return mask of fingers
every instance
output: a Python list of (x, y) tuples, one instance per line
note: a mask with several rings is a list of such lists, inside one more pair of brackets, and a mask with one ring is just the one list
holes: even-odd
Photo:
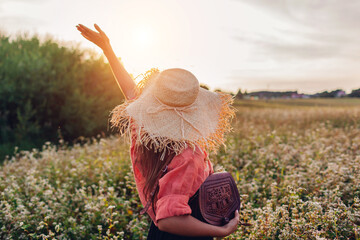
[(100, 28), (97, 24), (94, 24), (95, 28), (97, 31), (94, 31), (88, 28), (81, 24), (78, 24), (76, 27), (79, 32), (80, 30), (81, 35), (88, 40), (92, 42), (101, 48), (103, 48), (107, 46), (108, 43), (109, 45), (109, 40), (107, 36), (105, 34)]
[(77, 30), (80, 31), (81, 35), (85, 38), (89, 40), (91, 40), (88, 38), (90, 38), (89, 34), (87, 33), (89, 32), (87, 32), (82, 28), (78, 26), (77, 25)]
[(76, 25), (77, 30), (81, 32), (81, 27), (78, 25)]
[(93, 36), (96, 32), (92, 30), (81, 24), (77, 24), (79, 25), (77, 27), (79, 31), (87, 35), (88, 36)]
[(104, 33), (101, 29), (97, 24), (94, 24), (95, 29), (100, 33)]
[(79, 24), (76, 26), (79, 31), (81, 32), (85, 32), (86, 31), (83, 26), (84, 25)]
[(235, 212), (235, 217), (238, 221), (239, 219), (239, 211), (237, 209)]
[(236, 222), (236, 226), (239, 222), (239, 218), (240, 218), (238, 210), (235, 211), (234, 222)]
[(109, 41), (108, 37), (107, 36), (97, 24), (94, 24), (95, 29), (98, 31), (105, 41)]
[(84, 30), (83, 31), (87, 32), (91, 32), (92, 30), (81, 24), (79, 24), (80, 28)]
[(95, 43), (96, 42), (97, 42), (100, 36), (99, 36), (100, 34), (88, 28), (81, 24), (79, 24), (78, 26), (77, 24), (77, 29), (82, 33), (80, 34), (88, 40)]
[(82, 32), (81, 35), (85, 38), (90, 41), (92, 41), (92, 39), (91, 39), (84, 34)]
[(84, 26), (80, 24), (76, 26), (78, 31), (80, 31), (82, 33), (86, 34), (87, 32), (87, 31), (84, 27)]
[(235, 225), (237, 225), (239, 221), (239, 213), (237, 209), (235, 212), (235, 214), (234, 218), (233, 218), (229, 221), (231, 222)]
[(239, 220), (239, 214), (237, 210), (236, 209), (234, 218), (230, 220), (229, 225), (230, 230), (230, 234), (236, 231), (238, 226)]

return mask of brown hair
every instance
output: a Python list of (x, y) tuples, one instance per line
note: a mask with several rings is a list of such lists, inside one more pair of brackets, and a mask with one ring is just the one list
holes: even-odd
[[(168, 149), (161, 151), (157, 151), (155, 152), (153, 148), (146, 146), (142, 144), (137, 144), (135, 147), (137, 153), (137, 157), (134, 161), (139, 163), (141, 173), (145, 179), (145, 183), (143, 191), (146, 201), (151, 201), (153, 211), (155, 215), (155, 203), (157, 199), (157, 195), (159, 188), (157, 185), (157, 181), (163, 172), (165, 168), (172, 160), (176, 156), (175, 152)], [(151, 192), (155, 189), (154, 195), (151, 197)], [(161, 160), (162, 156), (164, 158)]]

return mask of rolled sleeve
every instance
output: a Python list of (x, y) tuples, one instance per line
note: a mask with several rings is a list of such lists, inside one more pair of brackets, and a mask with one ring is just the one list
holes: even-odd
[(188, 203), (189, 199), (196, 191), (200, 186), (202, 182), (204, 171), (204, 154), (201, 150), (194, 151), (191, 149), (186, 149), (181, 154), (174, 157), (168, 167), (168, 171), (159, 181), (159, 190), (156, 205), (156, 223), (161, 219), (173, 216), (177, 216), (191, 214), (191, 209)]
[(164, 218), (172, 216), (178, 216), (182, 215), (191, 214), (191, 209), (188, 204), (189, 196), (183, 195), (178, 195), (172, 194), (174, 195), (170, 195), (163, 197), (157, 201), (157, 208), (156, 221), (157, 221)]

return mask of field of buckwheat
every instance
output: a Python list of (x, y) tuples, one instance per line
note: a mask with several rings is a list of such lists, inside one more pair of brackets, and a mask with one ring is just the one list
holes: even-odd
[[(225, 239), (360, 239), (360, 101), (347, 99), (333, 100), (309, 100), (245, 101), (236, 101), (237, 115), (233, 122), (234, 131), (227, 136), (226, 149), (221, 148), (218, 153), (209, 155), (216, 169), (223, 168), (233, 174), (242, 198), (241, 221), (252, 223), (251, 227), (239, 227), (238, 231)], [(114, 136), (109, 138), (101, 138), (83, 139), (82, 142), (71, 147), (62, 142), (57, 147), (47, 142), (41, 150), (25, 151), (17, 151), (16, 156), (5, 161), (0, 168), (0, 239), (146, 239), (150, 218), (138, 214), (142, 207), (138, 198), (133, 178), (129, 156), (129, 146), (127, 140)]]

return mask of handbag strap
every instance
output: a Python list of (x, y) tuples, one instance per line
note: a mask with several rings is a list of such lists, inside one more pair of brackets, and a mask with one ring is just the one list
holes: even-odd
[(145, 213), (146, 213), (146, 212), (150, 206), (150, 205), (152, 201), (151, 201), (156, 191), (159, 186), (159, 182), (160, 178), (164, 176), (165, 175), (167, 171), (168, 165), (166, 165), (164, 169), (163, 169), (161, 174), (158, 177), (156, 181), (156, 185), (150, 194), (150, 197), (145, 206), (140, 212), (141, 215)]

